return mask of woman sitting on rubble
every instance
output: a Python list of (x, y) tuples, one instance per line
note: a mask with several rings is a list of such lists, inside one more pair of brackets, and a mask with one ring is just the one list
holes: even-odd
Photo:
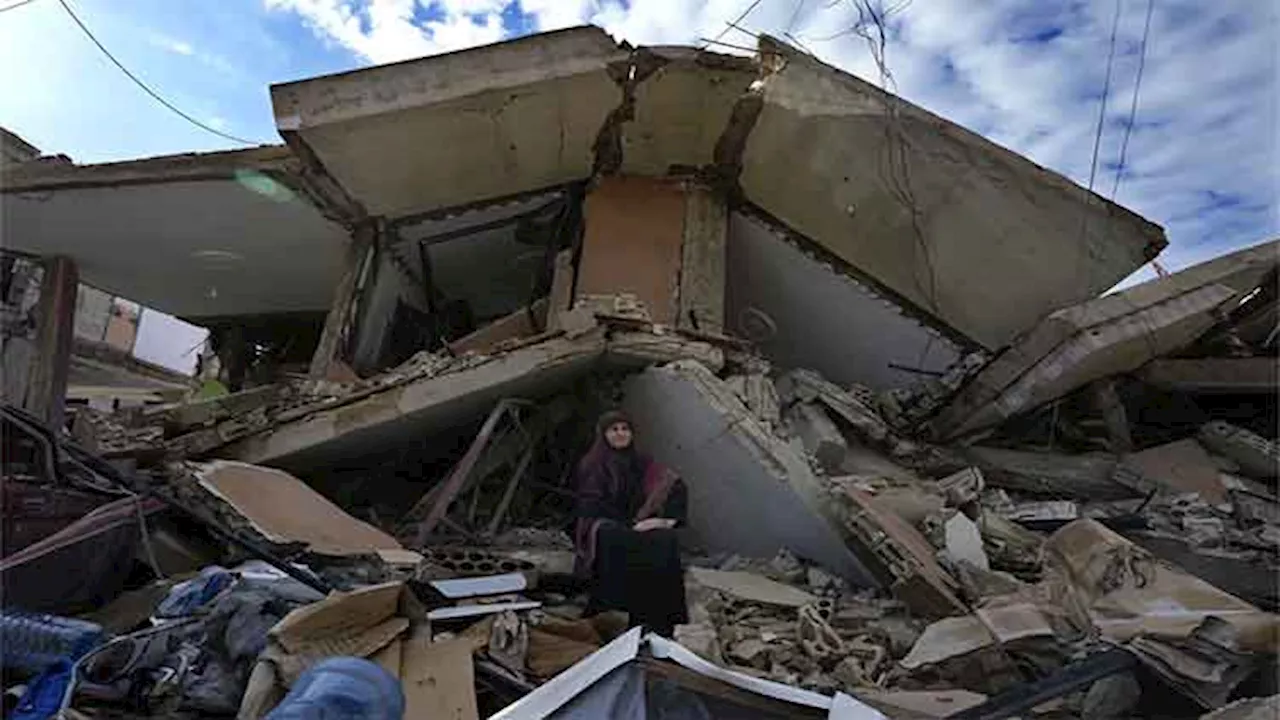
[(587, 614), (608, 610), (623, 610), (629, 614), (631, 623), (669, 637), (675, 625), (687, 622), (683, 574), (675, 528), (685, 521), (687, 494), (683, 482), (669, 469), (635, 450), (632, 423), (622, 411), (606, 412), (597, 423), (595, 443), (578, 464), (577, 482), (578, 500), (575, 534), (577, 571), (591, 578), (591, 599)]

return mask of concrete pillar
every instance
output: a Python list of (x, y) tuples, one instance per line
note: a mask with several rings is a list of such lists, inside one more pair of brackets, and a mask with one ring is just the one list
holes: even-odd
[(313, 379), (326, 379), (334, 369), (343, 340), (351, 330), (354, 306), (361, 272), (365, 264), (366, 257), (376, 241), (377, 229), (374, 224), (366, 224), (357, 228), (347, 249), (343, 273), (340, 279), (309, 369), (309, 376)]
[(685, 185), (685, 209), (680, 277), (678, 326), (708, 332), (721, 333), (724, 325), (726, 277), (726, 258), (728, 211), (723, 195), (708, 187), (691, 182)]
[(46, 260), (37, 313), (36, 353), (30, 371), (25, 407), (56, 430), (63, 426), (65, 419), (65, 398), (73, 339), (78, 275), (74, 261), (63, 255)]

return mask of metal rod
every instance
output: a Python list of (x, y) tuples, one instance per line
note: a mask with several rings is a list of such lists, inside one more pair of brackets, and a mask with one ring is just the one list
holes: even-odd
[(445, 515), (457, 495), (462, 489), (467, 478), (479, 459), (501, 418), (523, 402), (514, 399), (504, 398), (496, 404), (464, 455), (444, 482), (425, 519), (421, 522), (417, 535), (417, 545), (425, 545), (426, 539)]
[(531, 440), (528, 448), (521, 458), (511, 478), (488, 526), (486, 534), (492, 536), (496, 533), (512, 501), (521, 480), (531, 462), (537, 446), (535, 441)]
[(945, 373), (940, 371), (936, 371), (913, 367), (890, 362), (886, 364), (890, 368), (910, 373), (935, 377), (942, 377)]

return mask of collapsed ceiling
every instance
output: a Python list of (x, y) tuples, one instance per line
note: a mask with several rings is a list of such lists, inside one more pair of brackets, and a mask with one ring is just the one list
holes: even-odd
[(252, 150), (178, 156), (93, 166), (34, 163), (6, 171), (0, 184), (0, 231), (7, 247), (46, 256), (65, 255), (75, 258), (82, 281), (178, 317), (195, 318), (327, 310), (340, 273), (349, 236), (344, 226), (325, 217), (304, 184), (296, 161), (285, 147), (265, 147)]
[(1153, 257), (1166, 244), (1161, 228), (997, 145), (780, 43), (764, 37), (758, 61), (682, 48), (631, 48), (615, 43), (599, 28), (585, 27), (538, 35), (455, 53), (273, 86), (272, 95), (278, 127), (300, 156), (310, 158), (372, 215), (394, 220), (614, 173), (652, 175), (691, 173), (722, 181), (743, 200), (821, 246), (876, 287), (877, 291), (989, 349), (999, 347), (1051, 310), (1097, 295)]

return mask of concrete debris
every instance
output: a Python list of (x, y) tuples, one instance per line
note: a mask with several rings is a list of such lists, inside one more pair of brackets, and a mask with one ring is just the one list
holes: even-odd
[(1280, 714), (1280, 695), (1272, 695), (1264, 698), (1250, 698), (1236, 701), (1218, 709), (1200, 716), (1200, 720), (1269, 720)]
[(1150, 478), (1172, 493), (1195, 493), (1211, 504), (1221, 504), (1227, 501), (1226, 490), (1222, 483), (1221, 472), (1199, 442), (1193, 439), (1186, 439), (1126, 455), (1122, 461), (1125, 466), (1146, 477)]
[[(5, 258), (2, 336), (6, 364), (1, 565), (7, 601), (24, 612), (82, 614), (114, 637), (23, 682), (69, 682), (67, 717), (170, 717), (193, 711), (264, 718), (315, 664), (337, 655), (370, 659), (400, 685), (408, 717), (550, 716), (566, 706), (557, 689), (656, 678), (633, 701), (707, 696), (727, 715), (902, 717), (1163, 717), (1175, 690), (1181, 718), (1231, 702), (1277, 649), (1280, 557), (1280, 454), (1275, 435), (1277, 243), (1258, 245), (1100, 297), (1166, 244), (1159, 227), (769, 37), (752, 58), (617, 44), (597, 29), (581, 28), (271, 89), (286, 146), (92, 166), (22, 162), (4, 169), (0, 190), (21, 259)], [(109, 393), (122, 407), (108, 414), (101, 392), (66, 388), (72, 326), (110, 327), (75, 316), (76, 262), (85, 279), (210, 326), (196, 378)], [(639, 612), (600, 611), (600, 529), (636, 540), (658, 530), (680, 550), (687, 613), (666, 638), (627, 626), (652, 623)], [(947, 252), (929, 269), (910, 251), (914, 215), (887, 207), (875, 165), (886, 117), (903, 115), (924, 227), (947, 229)], [(83, 206), (129, 241), (174, 244), (172, 283), (104, 259), (64, 229), (86, 226)], [(125, 208), (195, 208), (212, 191), (230, 226), (215, 228), (194, 212), (187, 237), (160, 237)], [(205, 293), (199, 259), (230, 233), (251, 268), (237, 292)], [(621, 407), (630, 419), (637, 463), (600, 444), (596, 418)], [(594, 468), (601, 457), (609, 492), (644, 486), (645, 507), (595, 512)], [(231, 176), (268, 178), (297, 202), (267, 203)], [(1235, 720), (1261, 710), (1237, 704), (1216, 716)], [(26, 253), (57, 254), (40, 274)], [(493, 120), (459, 123), (459, 107)]]
[(523, 618), (513, 611), (505, 611), (496, 617), (492, 623), (487, 651), (490, 659), (516, 674), (523, 674), (529, 649), (529, 629)]
[(983, 548), (983, 538), (978, 525), (960, 512), (956, 512), (944, 525), (945, 539), (945, 553), (952, 562), (965, 562), (984, 570), (990, 569), (990, 562)]
[(837, 419), (847, 425), (861, 440), (875, 447), (883, 448), (895, 456), (908, 453), (913, 449), (909, 443), (898, 436), (889, 424), (866, 402), (855, 393), (847, 391), (810, 370), (794, 370), (780, 377), (777, 383), (778, 393), (784, 405), (789, 407), (797, 403), (819, 403)]
[(1043, 614), (1033, 605), (1023, 604), (977, 610), (973, 615), (949, 618), (935, 622), (926, 628), (907, 656), (900, 661), (903, 668), (912, 669), (938, 664), (986, 648), (998, 645), (1003, 647), (1020, 640), (1041, 640), (1055, 638), (1055, 631)]
[[(781, 581), (794, 584), (800, 581), (802, 577), (806, 577), (806, 570), (799, 560), (788, 549), (782, 548), (769, 563), (768, 570), (768, 576)], [(810, 571), (818, 569), (812, 567)]]
[(1080, 517), (1079, 505), (1075, 501), (1063, 500), (1053, 501), (1025, 502), (1012, 506), (1001, 514), (1010, 520), (1019, 521), (1071, 521)]
[(772, 428), (778, 428), (781, 424), (781, 402), (774, 384), (764, 373), (747, 373), (749, 374), (731, 376), (725, 380), (742, 400), (750, 411), (765, 424)]
[(1245, 474), (1262, 479), (1275, 479), (1280, 473), (1280, 445), (1249, 431), (1221, 421), (1214, 421), (1203, 426), (1197, 436), (1198, 440), (1212, 451), (1234, 460)]
[(743, 600), (790, 607), (801, 607), (817, 601), (813, 595), (754, 574), (743, 572), (730, 572), (695, 567), (689, 569), (689, 575), (696, 582), (709, 588), (723, 592)]
[(387, 533), (354, 518), (294, 477), (282, 471), (237, 462), (215, 461), (210, 463), (189, 465), (188, 469), (201, 488), (209, 493), (211, 502), (220, 501), (228, 505), (227, 512), (237, 513), (249, 527), (267, 542), (280, 545), (299, 544), (316, 554), (347, 555), (383, 550), (402, 550), (401, 544)]
[(811, 566), (805, 572), (806, 581), (811, 591), (820, 596), (838, 596), (841, 592), (842, 581), (837, 577), (816, 566)]
[(938, 481), (939, 488), (946, 498), (949, 505), (958, 508), (963, 508), (977, 502), (986, 486), (985, 480), (980, 470), (976, 468), (966, 468), (966, 469), (948, 476)]
[(1005, 449), (974, 446), (964, 450), (964, 455), (980, 468), (986, 481), (991, 485), (1010, 491), (1043, 496), (1070, 497), (1077, 496), (1100, 500), (1115, 500), (1142, 496), (1114, 478), (1121, 463), (1115, 456), (1101, 454), (1071, 455), (1060, 453), (1018, 451)]
[(807, 605), (800, 608), (797, 626), (797, 641), (801, 649), (807, 656), (821, 664), (831, 662), (846, 655), (845, 643), (840, 636), (827, 622), (821, 609), (816, 605)]
[(799, 437), (807, 454), (814, 458), (820, 467), (827, 473), (837, 472), (843, 463), (847, 449), (846, 441), (834, 423), (827, 415), (821, 407), (805, 402), (797, 402), (790, 407), (786, 413), (789, 429)]

